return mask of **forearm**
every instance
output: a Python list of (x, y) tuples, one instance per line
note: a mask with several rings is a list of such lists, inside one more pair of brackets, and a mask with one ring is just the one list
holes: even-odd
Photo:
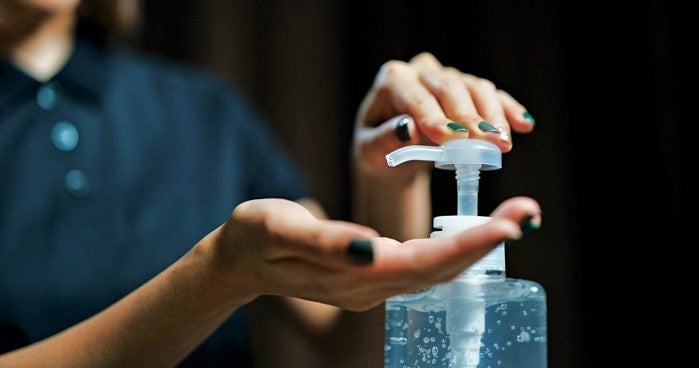
[(431, 228), (431, 204), (429, 192), (430, 188), (430, 173), (427, 169), (408, 176), (402, 177), (400, 172), (395, 176), (368, 177), (357, 173), (354, 188), (354, 220), (377, 230), (381, 235), (403, 241), (410, 239), (427, 237)]
[(0, 357), (0, 367), (66, 367), (85, 366), (118, 367), (133, 366), (166, 367), (175, 365), (222, 323), (237, 308), (253, 298), (242, 291), (236, 295), (229, 290), (223, 290), (221, 282), (216, 277), (216, 266), (212, 265), (210, 247), (214, 237), (212, 233), (178, 261), (157, 276), (104, 311), (65, 331), (32, 345)]
[(352, 312), (331, 306), (290, 298), (279, 298), (267, 296), (253, 302), (250, 309), (251, 329), (251, 336), (255, 353), (256, 366), (262, 368), (286, 367), (291, 368), (330, 367), (338, 368), (369, 367), (378, 367), (382, 365), (383, 349), (383, 305), (366, 312)]

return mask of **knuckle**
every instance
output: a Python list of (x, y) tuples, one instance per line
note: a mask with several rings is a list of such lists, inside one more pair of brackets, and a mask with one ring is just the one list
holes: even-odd
[(436, 57), (432, 54), (428, 52), (421, 52), (412, 58), (412, 62), (413, 61), (417, 63), (431, 63), (429, 64), (437, 63), (437, 61)]
[(257, 202), (260, 200), (249, 200), (242, 203), (238, 204), (230, 214), (230, 220), (235, 220), (239, 218), (244, 217), (252, 213), (256, 212), (257, 207), (258, 209)]
[(272, 212), (268, 211), (260, 212), (260, 224), (266, 233), (268, 233), (273, 236), (276, 236), (277, 225), (279, 222), (279, 216)]
[(481, 78), (479, 79), (478, 80), (478, 86), (481, 88), (489, 90), (496, 90), (496, 87), (494, 83), (487, 79)]
[(481, 121), (485, 120), (484, 118), (479, 115), (478, 114), (466, 109), (459, 109), (456, 113), (456, 118), (465, 123), (471, 123), (476, 124)]
[(458, 95), (462, 93), (464, 88), (460, 80), (448, 77), (441, 77), (438, 83), (433, 84), (431, 87), (431, 91), (434, 96), (440, 99), (453, 95)]
[(389, 78), (394, 78), (407, 72), (409, 68), (409, 66), (406, 62), (398, 60), (389, 60), (382, 65), (378, 74), (377, 83)]
[(382, 80), (377, 80), (373, 88), (373, 92), (376, 100), (385, 101), (390, 99), (390, 97), (393, 93), (390, 83), (387, 82), (385, 78)]
[(407, 96), (406, 95), (406, 100), (407, 104), (413, 107), (420, 112), (423, 108), (430, 100), (434, 98), (433, 96), (427, 93), (422, 93), (415, 91)]
[(502, 96), (506, 98), (512, 98), (512, 96), (506, 91), (501, 89), (497, 89), (497, 93)]
[(445, 73), (453, 77), (463, 77), (466, 75), (459, 70), (459, 69), (449, 66), (444, 68)]
[(468, 73), (461, 73), (461, 76), (464, 81), (470, 85), (472, 85), (476, 83), (480, 78)]
[(463, 89), (463, 85), (460, 80), (448, 77), (443, 79), (442, 86), (442, 90), (445, 92), (460, 93)]

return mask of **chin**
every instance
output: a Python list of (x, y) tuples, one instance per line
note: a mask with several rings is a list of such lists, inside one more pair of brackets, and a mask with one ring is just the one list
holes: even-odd
[(81, 1), (79, 0), (14, 0), (14, 1), (23, 5), (31, 7), (39, 11), (47, 13), (51, 13), (74, 12)]

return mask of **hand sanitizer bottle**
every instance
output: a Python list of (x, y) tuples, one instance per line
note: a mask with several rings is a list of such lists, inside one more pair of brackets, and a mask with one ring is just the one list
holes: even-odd
[[(423, 290), (390, 298), (386, 302), (385, 327), (384, 368), (448, 367), (455, 368), (494, 368), (498, 367), (535, 368), (547, 367), (546, 302), (544, 289), (534, 281), (506, 278), (504, 243), (500, 245), (451, 281)], [(456, 170), (458, 203), (456, 216), (441, 216), (433, 219), (435, 230), (430, 236), (435, 237), (461, 231), (488, 221), (488, 217), (477, 216), (478, 181), (480, 170), (492, 170), (501, 168), (501, 153), (497, 146), (483, 140), (469, 139), (451, 140), (440, 147), (422, 146), (410, 146), (401, 148), (387, 155), (388, 166), (395, 166), (410, 160), (434, 161), (437, 168)]]

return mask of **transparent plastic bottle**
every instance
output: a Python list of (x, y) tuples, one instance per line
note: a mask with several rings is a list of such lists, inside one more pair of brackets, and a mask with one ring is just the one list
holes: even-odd
[[(385, 329), (384, 368), (430, 367), (473, 368), (500, 367), (539, 368), (547, 366), (546, 298), (543, 288), (534, 281), (506, 278), (504, 243), (500, 245), (453, 280), (418, 292), (396, 296), (386, 300)], [(437, 167), (457, 170), (458, 206), (459, 215), (434, 218), (434, 227), (439, 230), (432, 233), (433, 237), (460, 231), (487, 221), (488, 217), (476, 216), (478, 184), (478, 169), (495, 169), (500, 167), (500, 150), (486, 142), (467, 139), (448, 143), (441, 147), (412, 146), (403, 148), (386, 157), (390, 166), (414, 159), (435, 161)]]

